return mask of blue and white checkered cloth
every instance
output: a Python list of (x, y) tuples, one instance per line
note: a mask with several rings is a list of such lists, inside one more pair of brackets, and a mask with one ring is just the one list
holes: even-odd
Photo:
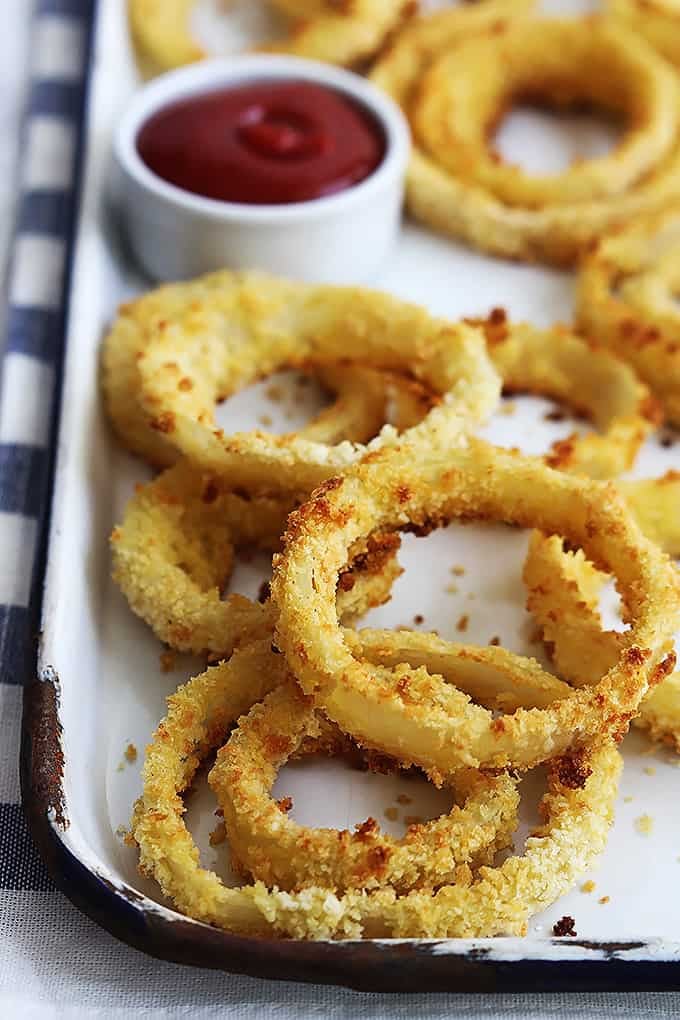
[[(32, 678), (35, 666), (40, 592), (61, 370), (69, 257), (76, 213), (87, 47), (95, 0), (36, 0), (27, 116), (22, 134), (17, 222), (8, 275), (4, 357), (0, 377), (0, 1020), (40, 1017), (121, 1016), (233, 1017), (283, 1020), (392, 1017), (397, 1018), (550, 1018), (680, 1017), (680, 996), (409, 996), (365, 995), (330, 987), (281, 985), (185, 968), (152, 960), (121, 944), (84, 918), (54, 889), (32, 845), (19, 806), (18, 760), (22, 683)], [(0, 14), (12, 7), (29, 6), (29, 0), (0, 0)]]
[(35, 672), (44, 546), (52, 464), (51, 452), (62, 354), (64, 305), (69, 250), (75, 219), (88, 33), (92, 17), (93, 0), (37, 0), (30, 44), (32, 63), (26, 114), (20, 144), (20, 169), (14, 240), (6, 285), (4, 354), (0, 371), (0, 834), (0, 890), (35, 890), (49, 888), (48, 876), (30, 841), (19, 805), (16, 752), (20, 720), (21, 685)]
[(33, 67), (22, 139), (16, 230), (7, 284), (4, 357), (0, 376), (0, 660), (0, 683), (21, 685), (35, 662), (37, 593), (50, 473), (50, 446), (62, 352), (64, 296), (68, 250), (75, 218), (78, 153), (83, 110), (87, 28), (92, 14), (92, 0), (38, 0), (32, 38)]

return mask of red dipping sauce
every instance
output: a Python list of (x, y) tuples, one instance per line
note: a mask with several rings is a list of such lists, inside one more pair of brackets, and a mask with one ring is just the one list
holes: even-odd
[(267, 81), (205, 93), (168, 105), (155, 114), (142, 126), (137, 137), (137, 149), (144, 163), (162, 179), (186, 191), (212, 199), (252, 205), (270, 205), (303, 202), (329, 196), (353, 187), (373, 173), (385, 157), (386, 141), (382, 126), (368, 111), (341, 92), (306, 81)]

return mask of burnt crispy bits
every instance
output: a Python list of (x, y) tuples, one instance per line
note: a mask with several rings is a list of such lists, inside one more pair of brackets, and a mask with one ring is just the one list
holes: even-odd
[(553, 925), (553, 935), (556, 937), (563, 937), (567, 936), (576, 937), (577, 933), (575, 929), (575, 922), (574, 918), (566, 914)]

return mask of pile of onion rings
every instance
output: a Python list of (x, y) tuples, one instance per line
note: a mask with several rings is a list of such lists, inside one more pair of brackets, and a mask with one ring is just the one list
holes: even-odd
[[(621, 757), (616, 746), (632, 721), (680, 751), (680, 694), (672, 642), (680, 614), (680, 580), (666, 553), (680, 546), (670, 507), (679, 487), (676, 476), (616, 484), (661, 418), (657, 403), (627, 362), (560, 327), (547, 330), (511, 323), (499, 309), (486, 318), (452, 324), (386, 295), (354, 288), (310, 287), (258, 275), (223, 273), (158, 289), (123, 308), (104, 344), (103, 387), (112, 423), (124, 446), (161, 472), (135, 492), (111, 540), (114, 578), (133, 609), (168, 647), (217, 660), (168, 699), (168, 711), (148, 746), (131, 829), (142, 868), (182, 913), (233, 932), (290, 938), (469, 937), (526, 933), (529, 917), (563, 894), (603, 850), (613, 814)], [(364, 612), (386, 601), (399, 574), (400, 531), (424, 534), (454, 519), (499, 521), (533, 530), (525, 572), (530, 607), (560, 675), (502, 647), (453, 643), (430, 633), (356, 628)], [(346, 757), (353, 765), (380, 771), (418, 770), (455, 797), (451, 810), (430, 821), (411, 821), (401, 839), (387, 834), (373, 818), (350, 830), (302, 826), (271, 793), (278, 772), (289, 760), (310, 755)], [(260, 431), (224, 436), (213, 420), (215, 403), (283, 366), (312, 373), (335, 394), (335, 401), (302, 431), (283, 437)], [(539, 458), (499, 449), (473, 435), (497, 405), (501, 391), (547, 396), (590, 420), (592, 431), (570, 437)], [(205, 764), (241, 886), (230, 888), (200, 863), (198, 850), (184, 820), (184, 796)], [(543, 764), (548, 774), (539, 829), (507, 857), (518, 822), (519, 775)], [(242, 546), (273, 553), (273, 576), (258, 602), (227, 590), (235, 559)], [(597, 608), (605, 571), (616, 576), (629, 628), (622, 635), (602, 631)], [(576, 667), (574, 646), (591, 654), (587, 672)]]
[[(288, 37), (280, 42), (260, 48), (347, 66), (353, 66), (374, 56), (387, 39), (414, 12), (414, 5), (406, 0), (345, 0), (341, 5), (329, 0), (271, 0), (273, 6), (291, 20)], [(155, 75), (202, 59), (208, 55), (192, 33), (191, 18), (197, 0), (128, 0), (130, 28), (143, 71)]]
[[(373, 68), (372, 79), (400, 102), (409, 118), (415, 143), (407, 183), (407, 204), (413, 216), (430, 226), (495, 254), (530, 261), (572, 264), (605, 232), (643, 213), (654, 212), (680, 194), (679, 82), (672, 68), (637, 34), (615, 19), (593, 17), (568, 20), (517, 17), (461, 29), (462, 13), (444, 10), (404, 28), (390, 52)], [(629, 128), (612, 154), (573, 165), (563, 173), (546, 177), (528, 174), (502, 161), (489, 144), (490, 131), (514, 101), (527, 98), (563, 107), (588, 101), (625, 116)]]

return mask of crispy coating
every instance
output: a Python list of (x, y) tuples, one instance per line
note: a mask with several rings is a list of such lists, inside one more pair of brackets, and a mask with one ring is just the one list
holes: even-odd
[[(603, 672), (609, 669), (619, 656), (625, 640), (623, 633), (603, 630), (596, 600), (605, 579), (587, 560), (564, 550), (560, 539), (556, 535), (548, 539), (537, 532), (532, 538), (524, 570), (524, 578), (528, 591), (527, 607), (540, 627), (545, 640), (551, 649), (555, 665), (562, 676), (577, 688), (595, 684)], [(667, 744), (680, 754), (680, 672), (668, 674), (673, 667), (672, 663), (656, 677), (656, 684), (645, 697), (633, 722), (635, 726), (648, 732), (651, 740)]]
[[(513, 18), (494, 22), (483, 31), (461, 34), (454, 12), (444, 11), (406, 28), (393, 49), (373, 70), (372, 79), (401, 103), (410, 119), (415, 142), (407, 182), (407, 201), (411, 214), (431, 227), (493, 253), (527, 261), (572, 265), (604, 232), (646, 212), (656, 211), (680, 193), (680, 86), (671, 68), (642, 38), (617, 22), (594, 16), (578, 19)], [(585, 101), (620, 110), (623, 103), (631, 129), (609, 157), (585, 161), (554, 177), (530, 176), (502, 162), (488, 146), (488, 137), (509, 104), (526, 96), (562, 107)], [(643, 139), (649, 129), (655, 142), (648, 147)]]
[[(271, 594), (278, 607), (277, 642), (302, 687), (335, 723), (361, 743), (441, 774), (462, 766), (527, 768), (564, 752), (577, 750), (599, 734), (619, 735), (627, 726), (670, 652), (680, 613), (680, 589), (677, 575), (669, 559), (642, 535), (614, 487), (548, 469), (542, 462), (467, 437), (455, 449), (432, 433), (426, 446), (408, 444), (376, 452), (317, 493), (289, 518), (283, 553), (276, 558)], [(593, 687), (582, 688), (544, 708), (521, 709), (497, 718), (426, 669), (394, 668), (384, 677), (356, 658), (339, 630), (333, 602), (338, 570), (346, 560), (348, 546), (362, 535), (409, 526), (429, 530), (454, 518), (496, 520), (564, 535), (599, 565), (616, 575), (632, 621), (620, 657)]]
[(579, 328), (631, 363), (640, 377), (645, 380), (661, 403), (669, 420), (680, 425), (680, 314), (674, 299), (680, 284), (680, 258), (677, 253), (680, 234), (680, 205), (676, 202), (650, 216), (635, 218), (628, 227), (604, 236), (585, 259), (579, 274), (577, 294), (577, 320)]
[[(353, 65), (374, 55), (389, 35), (414, 12), (414, 4), (405, 0), (344, 0), (340, 3), (322, 0), (272, 0), (273, 5), (292, 19), (288, 36), (279, 42), (258, 49), (295, 55), (341, 65)], [(203, 59), (209, 55), (193, 36), (190, 19), (197, 0), (128, 0), (130, 29), (142, 67), (146, 75), (153, 75)]]
[(270, 492), (277, 489), (307, 495), (313, 487), (361, 457), (368, 450), (396, 441), (395, 429), (386, 427), (368, 447), (346, 441), (332, 447), (297, 436), (278, 436), (259, 431), (227, 435), (214, 424), (214, 403), (275, 370), (309, 364), (334, 364), (351, 356), (375, 368), (408, 374), (432, 390), (440, 399), (415, 429), (447, 428), (451, 439), (495, 409), (501, 383), (486, 354), (483, 335), (476, 328), (431, 317), (425, 310), (384, 294), (359, 288), (316, 286), (288, 282), (260, 274), (238, 274), (224, 271), (187, 283), (165, 286), (123, 309), (105, 342), (104, 385), (110, 412), (123, 435), (133, 430), (120, 427), (133, 421), (135, 433), (144, 424), (143, 407), (148, 427), (203, 469), (230, 476), (231, 484)]
[(254, 878), (289, 891), (312, 886), (330, 886), (340, 893), (349, 888), (373, 888), (389, 885), (399, 892), (453, 882), (461, 864), (477, 867), (481, 863), (492, 863), (495, 852), (508, 846), (516, 825), (518, 801), (517, 782), (505, 773), (492, 778), (476, 771), (460, 772), (445, 781), (465, 802), (431, 822), (410, 826), (402, 840), (387, 836), (373, 819), (353, 832), (301, 826), (281, 811), (271, 792), (277, 773), (306, 739), (318, 737), (321, 718), (293, 681), (272, 691), (243, 718), (218, 756), (208, 779), (222, 809), (232, 853)]
[[(270, 602), (260, 604), (236, 593), (222, 597), (232, 564), (235, 547), (247, 545), (272, 550), (278, 547), (288, 513), (296, 503), (286, 498), (249, 497), (231, 490), (224, 480), (201, 471), (184, 459), (147, 484), (139, 487), (127, 506), (122, 524), (114, 529), (111, 539), (113, 577), (136, 614), (146, 621), (160, 640), (176, 650), (227, 656), (239, 645), (272, 633), (274, 614)], [(399, 545), (394, 536), (376, 536), (352, 549), (352, 568), (341, 575), (337, 601), (339, 614), (347, 623), (389, 599), (392, 585), (401, 572), (396, 556)]]

